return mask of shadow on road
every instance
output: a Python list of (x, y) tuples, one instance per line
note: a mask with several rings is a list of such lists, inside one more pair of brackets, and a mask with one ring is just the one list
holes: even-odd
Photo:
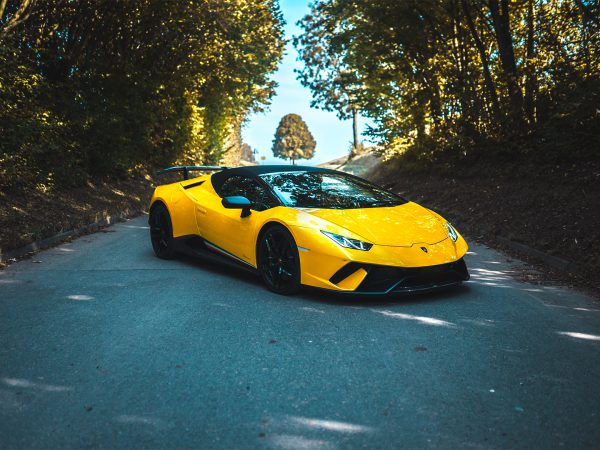
[[(420, 304), (457, 298), (469, 293), (470, 287), (464, 284), (456, 287), (442, 289), (433, 292), (425, 293), (373, 295), (341, 293), (308, 287), (303, 287), (300, 293), (293, 296), (293, 300), (343, 306), (378, 307), (382, 306)], [(178, 260), (188, 265), (196, 267), (200, 270), (229, 278), (238, 283), (251, 285), (263, 290), (265, 294), (278, 295), (270, 292), (262, 282), (258, 275), (232, 264), (223, 261), (215, 263), (212, 259), (179, 255)], [(281, 296), (283, 300), (289, 297)]]
[(225, 276), (242, 283), (247, 283), (256, 286), (264, 287), (261, 282), (259, 276), (233, 263), (229, 263), (225, 260), (216, 262), (213, 259), (200, 257), (194, 257), (181, 254), (177, 256), (177, 260), (187, 265), (195, 267), (203, 271), (212, 273), (216, 275)]

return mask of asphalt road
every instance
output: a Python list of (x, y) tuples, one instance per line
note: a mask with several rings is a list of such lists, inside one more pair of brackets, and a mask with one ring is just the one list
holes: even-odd
[(349, 299), (308, 293), (286, 298), (268, 292), (255, 277), (212, 264), (188, 260), (162, 261), (153, 257), (144, 216), (47, 251), (0, 271), (0, 448), (270, 448), (291, 449), (382, 448), (600, 448), (600, 302), (570, 290), (539, 287), (514, 280), (510, 273), (517, 263), (488, 248), (473, 245), (467, 260), (473, 279), (453, 292), (396, 299)]

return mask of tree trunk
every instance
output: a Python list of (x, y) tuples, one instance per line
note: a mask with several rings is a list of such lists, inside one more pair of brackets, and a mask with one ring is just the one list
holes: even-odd
[[(6, 22), (0, 30), (0, 41), (10, 30), (18, 25), (29, 17), (29, 11), (30, 7), (34, 4), (36, 0), (23, 0), (21, 4), (18, 9), (10, 19), (6, 21)], [(6, 6), (7, 0), (0, 0), (0, 20), (1, 20)]]
[(2, 20), (2, 16), (3, 18), (5, 8), (6, 6), (7, 0), (0, 0), (0, 23)]
[(464, 32), (464, 26), (461, 21), (460, 6), (459, 2), (452, 1), (452, 9), (455, 35), (457, 50), (457, 54), (460, 62), (459, 67), (461, 90), (461, 103), (463, 110), (463, 127), (468, 136), (473, 136), (476, 130), (479, 126), (479, 119), (474, 107), (476, 96), (474, 93), (473, 77), (469, 72), (469, 68), (465, 37)]
[(525, 70), (525, 89), (524, 108), (527, 119), (530, 126), (534, 124), (535, 120), (535, 92), (537, 88), (537, 82), (534, 63), (535, 49), (535, 38), (534, 27), (535, 19), (534, 0), (528, 0), (527, 23), (526, 53)]
[(431, 91), (430, 108), (430, 113), (433, 123), (436, 128), (440, 125), (440, 118), (442, 115), (441, 109), (440, 90), (440, 86), (437, 71), (433, 70), (431, 76), (431, 81), (428, 82)]
[(353, 134), (353, 153), (356, 154), (358, 147), (359, 143), (357, 114), (357, 110), (354, 108), (352, 108)]
[(523, 121), (522, 114), (523, 98), (521, 90), (519, 86), (517, 69), (510, 26), (509, 9), (509, 5), (508, 0), (487, 0), (491, 14), (502, 67), (507, 85), (509, 97), (511, 105), (511, 117), (513, 125), (521, 126)]
[(493, 119), (499, 120), (501, 116), (500, 106), (495, 85), (491, 73), (489, 65), (489, 61), (485, 47), (480, 37), (472, 17), (469, 6), (465, 0), (462, 0), (463, 10), (467, 24), (482, 62), (482, 68), (484, 80), (484, 84), (488, 93), (491, 102)]

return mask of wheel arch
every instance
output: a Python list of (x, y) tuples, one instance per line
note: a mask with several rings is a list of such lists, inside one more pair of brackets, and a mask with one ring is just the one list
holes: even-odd
[[(172, 220), (167, 204), (158, 198), (151, 203), (149, 210), (148, 222), (150, 229), (150, 236), (154, 252), (156, 256), (162, 259), (173, 259), (176, 251), (174, 245)], [(161, 217), (167, 219), (165, 223)]]
[[(302, 266), (298, 249), (297, 238), (292, 231), (292, 227), (281, 221), (271, 219), (264, 223), (258, 232), (255, 244), (256, 266), (259, 273), (271, 291), (285, 295), (295, 293), (300, 288), (302, 280)], [(289, 286), (282, 290), (275, 289), (265, 278), (262, 272), (260, 260), (260, 246), (263, 235), (270, 230), (278, 227), (282, 228), (289, 236), (288, 240), (291, 239), (290, 243), (295, 254), (296, 262), (298, 271), (296, 280), (291, 288)]]
[(259, 231), (256, 236), (257, 236), (254, 249), (255, 253), (255, 259), (258, 268), (259, 262), (259, 258), (258, 251), (260, 240), (263, 234), (269, 229), (275, 226), (280, 226), (287, 230), (290, 234), (294, 240), (297, 246), (297, 239), (292, 231), (290, 226), (281, 221), (273, 219), (270, 219), (262, 225)]
[(153, 200), (150, 206), (148, 213), (148, 223), (150, 223), (150, 218), (155, 209), (160, 206), (164, 207), (167, 212), (169, 219), (171, 223), (171, 230), (173, 230), (173, 216), (168, 206), (166, 201), (165, 201), (161, 198), (155, 198), (157, 199)]
[(171, 217), (171, 213), (167, 204), (162, 198), (157, 198), (152, 201), (148, 212), (150, 216), (154, 209), (160, 205), (164, 206), (167, 211)]

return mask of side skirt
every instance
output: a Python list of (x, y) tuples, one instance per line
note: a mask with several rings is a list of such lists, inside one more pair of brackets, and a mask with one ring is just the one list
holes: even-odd
[(175, 248), (177, 252), (193, 257), (211, 261), (237, 268), (240, 268), (257, 275), (258, 271), (255, 267), (213, 244), (196, 235), (188, 235), (175, 238)]

